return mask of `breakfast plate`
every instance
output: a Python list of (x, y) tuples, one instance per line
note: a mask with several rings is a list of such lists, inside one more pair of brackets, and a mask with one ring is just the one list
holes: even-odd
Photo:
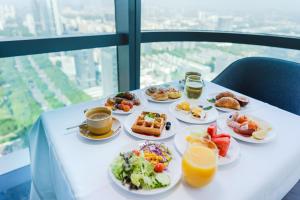
[[(215, 93), (208, 95), (207, 101), (213, 105), (214, 105), (216, 109), (224, 112), (243, 111), (249, 110), (254, 105), (250, 102), (249, 98), (241, 95), (238, 95), (234, 93), (227, 91), (223, 92)], [(224, 100), (224, 98), (220, 101), (219, 99), (217, 107), (217, 96), (219, 95), (221, 95), (226, 98)], [(222, 105), (226, 104), (232, 106), (232, 108), (224, 107)]]
[(200, 102), (199, 104), (195, 104), (189, 103), (186, 101), (178, 101), (180, 102), (175, 102), (170, 105), (169, 107), (169, 111), (178, 119), (184, 122), (194, 124), (205, 124), (210, 123), (217, 120), (218, 116), (218, 112), (217, 111), (214, 107), (209, 105), (210, 104)]
[[(185, 150), (186, 150), (188, 143), (186, 139), (187, 135), (195, 135), (204, 136), (205, 132), (209, 126), (210, 125), (195, 125), (191, 126), (188, 126), (185, 130), (184, 132), (181, 132), (175, 135), (174, 141), (176, 148), (181, 155), (183, 155)], [(226, 165), (231, 163), (238, 159), (238, 158), (240, 154), (240, 149), (239, 145), (237, 141), (231, 137), (230, 140), (230, 145), (227, 153), (225, 157), (219, 156), (218, 163), (219, 166)]]
[(116, 137), (120, 132), (122, 128), (121, 122), (116, 118), (113, 117), (113, 122), (111, 131), (109, 133), (102, 135), (98, 135), (91, 133), (87, 128), (87, 126), (84, 122), (83, 124), (79, 126), (79, 136), (80, 136), (89, 140), (100, 141), (107, 140)]
[[(121, 148), (120, 153), (112, 162), (108, 170), (109, 175), (114, 184), (115, 184), (122, 189), (130, 193), (141, 195), (153, 195), (162, 193), (170, 190), (181, 180), (181, 159), (175, 150), (171, 146), (161, 143), (144, 141), (142, 142), (137, 142), (131, 143)], [(150, 161), (149, 159), (152, 154), (158, 156), (157, 151), (161, 152), (162, 156), (164, 160), (163, 163), (155, 161)], [(125, 165), (121, 163), (126, 163), (127, 169), (134, 166), (134, 170), (125, 170)], [(140, 166), (144, 170), (139, 170)], [(138, 170), (138, 173), (134, 172)]]
[(106, 100), (105, 105), (107, 107), (111, 109), (113, 114), (116, 114), (127, 115), (132, 113), (139, 109), (142, 105), (142, 102), (138, 95), (133, 92), (121, 92), (117, 94), (109, 96)]
[(126, 131), (131, 135), (137, 138), (145, 140), (161, 140), (169, 138), (176, 134), (179, 130), (178, 123), (176, 119), (172, 115), (167, 112), (162, 112), (158, 110), (149, 109), (144, 111), (137, 111), (127, 117), (124, 123), (124, 127)]
[(175, 87), (163, 87), (155, 86), (151, 86), (146, 88), (145, 88), (143, 92), (144, 93), (147, 100), (152, 102), (159, 103), (171, 103), (180, 100), (182, 97), (182, 91), (178, 89)]
[[(271, 141), (276, 137), (276, 133), (272, 128), (270, 124), (262, 119), (252, 115), (242, 115), (241, 113), (235, 112), (237, 113), (241, 116), (246, 116), (250, 121), (255, 122), (257, 128), (255, 129), (250, 129), (248, 123), (247, 125), (248, 129), (242, 129), (245, 125), (242, 127), (238, 127), (239, 124), (235, 122), (231, 122), (235, 120), (232, 120), (233, 116), (238, 114), (232, 113), (226, 113), (220, 116), (218, 120), (217, 121), (218, 127), (223, 131), (225, 131), (235, 138), (242, 141), (252, 143), (267, 143)], [(234, 131), (234, 129), (232, 123), (237, 124), (237, 126)], [(242, 122), (241, 125), (245, 124), (247, 122)], [(242, 132), (238, 133), (236, 133), (240, 130), (240, 128)], [(246, 131), (250, 130), (250, 132), (249, 133)], [(232, 127), (229, 126), (229, 122), (230, 124)]]

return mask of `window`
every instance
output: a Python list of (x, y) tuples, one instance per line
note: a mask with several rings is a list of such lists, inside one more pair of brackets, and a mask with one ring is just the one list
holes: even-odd
[(7, 37), (11, 38), (16, 37), (54, 36), (59, 35), (79, 34), (88, 33), (98, 33), (115, 32), (114, 5), (114, 1), (108, 0), (97, 1), (91, 0), (86, 0), (84, 1), (78, 0), (24, 0), (20, 1), (16, 0), (0, 0), (0, 37)]
[(265, 1), (257, 0), (248, 1), (230, 0), (223, 1), (217, 0), (203, 1), (195, 0), (179, 1), (167, 0), (163, 1), (143, 0), (142, 3), (142, 30), (170, 29), (199, 30), (210, 30), (231, 31), (257, 33), (261, 33), (276, 34), (294, 36), (300, 36), (300, 15), (299, 13), (300, 1), (296, 0), (269, 0)]
[(165, 43), (150, 43), (141, 45), (141, 78), (140, 83), (142, 88), (150, 85), (157, 84), (183, 79), (186, 71), (200, 71), (206, 80), (211, 80), (227, 67), (231, 63), (241, 58), (249, 56), (265, 56), (300, 62), (300, 52), (295, 50), (289, 50), (277, 48), (263, 47), (252, 45), (245, 45), (226, 43), (208, 43), (186, 42), (169, 42)]
[(25, 138), (25, 134), (37, 118), (42, 112), (67, 105), (73, 104), (102, 97), (118, 91), (118, 87), (116, 57), (116, 47), (109, 47), (111, 48), (90, 49), (75, 51), (45, 54), (34, 55), (0, 59), (0, 155), (4, 155), (16, 150), (27, 146), (27, 142)]

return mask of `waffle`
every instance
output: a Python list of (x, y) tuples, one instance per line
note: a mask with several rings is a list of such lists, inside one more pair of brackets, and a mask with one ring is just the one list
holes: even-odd
[[(159, 137), (161, 134), (165, 125), (166, 119), (166, 114), (162, 114), (151, 112), (142, 112), (137, 118), (131, 128), (133, 132), (140, 134)], [(145, 120), (145, 116), (149, 114), (154, 115), (155, 115), (153, 123)]]

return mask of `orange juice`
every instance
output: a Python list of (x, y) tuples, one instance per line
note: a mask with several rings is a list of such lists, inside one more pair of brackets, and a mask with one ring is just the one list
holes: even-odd
[(217, 156), (215, 151), (205, 146), (197, 144), (190, 144), (187, 149), (184, 155), (183, 156), (182, 162), (183, 178), (186, 182), (189, 185), (193, 187), (202, 187), (206, 185), (211, 182), (217, 170)]

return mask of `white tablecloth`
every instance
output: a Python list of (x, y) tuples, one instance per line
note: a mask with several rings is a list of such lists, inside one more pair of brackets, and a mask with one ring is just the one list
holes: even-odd
[[(137, 140), (122, 130), (119, 136), (110, 141), (100, 142), (88, 141), (78, 136), (78, 130), (68, 131), (65, 128), (84, 121), (83, 109), (101, 105), (102, 101), (95, 101), (67, 107), (42, 114), (35, 124), (30, 133), (30, 147), (33, 187), (32, 199), (38, 198), (45, 199), (82, 199), (86, 200), (103, 199), (171, 199), (187, 199), (231, 200), (236, 199), (240, 200), (281, 199), (293, 186), (300, 178), (300, 117), (265, 103), (252, 99), (250, 113), (256, 115), (270, 122), (277, 135), (275, 140), (267, 144), (251, 144), (240, 141), (241, 155), (237, 161), (227, 166), (220, 167), (213, 182), (203, 189), (193, 189), (180, 182), (176, 187), (164, 194), (148, 197), (136, 196), (125, 192), (112, 183), (108, 175), (108, 167), (114, 156), (118, 154), (121, 147), (133, 141)], [(205, 95), (225, 89), (212, 83), (207, 83)], [(157, 108), (167, 111), (170, 104), (158, 104), (148, 102), (145, 107)], [(122, 123), (126, 116), (115, 115)], [(173, 146), (173, 138), (163, 141)], [(182, 127), (189, 125), (181, 122)]]

